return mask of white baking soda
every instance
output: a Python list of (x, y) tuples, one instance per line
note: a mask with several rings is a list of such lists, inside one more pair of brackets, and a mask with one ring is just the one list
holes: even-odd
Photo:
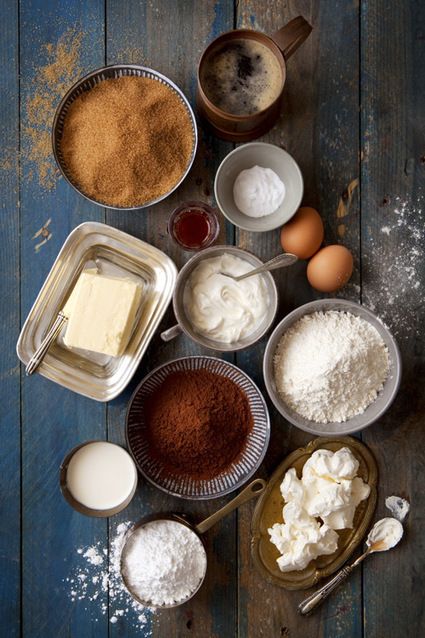
[(84, 445), (74, 453), (68, 465), (66, 476), (67, 488), (76, 501), (89, 508), (96, 510), (107, 510), (118, 506), (128, 498), (132, 491), (137, 480), (137, 473), (134, 463), (127, 451), (117, 445), (108, 442), (96, 441)]
[(250, 217), (257, 218), (269, 215), (276, 211), (282, 203), (285, 196), (286, 189), (284, 184), (276, 173), (271, 169), (258, 166), (253, 167), (241, 171), (234, 182), (233, 193), (235, 203), (237, 207), (241, 212)]

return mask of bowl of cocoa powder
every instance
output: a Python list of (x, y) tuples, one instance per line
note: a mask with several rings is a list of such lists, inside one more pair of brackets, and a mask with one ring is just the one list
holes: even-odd
[(113, 65), (93, 71), (78, 81), (66, 94), (57, 108), (52, 129), (52, 140), (54, 156), (65, 179), (84, 197), (103, 207), (126, 210), (140, 209), (157, 203), (173, 192), (186, 177), (193, 163), (197, 146), (197, 130), (195, 116), (189, 103), (183, 93), (171, 80), (154, 70), (136, 65)]
[(270, 438), (270, 422), (266, 403), (257, 386), (242, 370), (224, 360), (207, 356), (190, 356), (171, 361), (150, 372), (141, 382), (131, 398), (126, 419), (126, 436), (128, 448), (139, 470), (146, 479), (165, 492), (182, 498), (202, 500), (220, 497), (241, 487), (256, 471), (264, 458)]

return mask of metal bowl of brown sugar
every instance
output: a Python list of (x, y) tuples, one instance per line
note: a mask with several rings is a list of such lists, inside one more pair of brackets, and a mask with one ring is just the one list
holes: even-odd
[(270, 422), (266, 403), (259, 389), (247, 374), (234, 365), (218, 358), (206, 356), (190, 356), (171, 361), (153, 370), (141, 381), (130, 401), (126, 418), (126, 434), (127, 446), (139, 470), (146, 479), (161, 490), (184, 499), (201, 500), (221, 497), (239, 488), (249, 480), (259, 467), (268, 447), (270, 435)]
[[(198, 141), (196, 120), (192, 109), (187, 99), (179, 87), (167, 77), (152, 69), (137, 65), (112, 65), (93, 71), (79, 80), (66, 94), (61, 101), (55, 113), (52, 129), (52, 141), (54, 157), (63, 176), (70, 185), (86, 199), (103, 207), (122, 210), (135, 210), (154, 205), (167, 197), (178, 188), (190, 171), (195, 157)], [(160, 109), (147, 108), (144, 121), (141, 113), (140, 123), (149, 121), (149, 125), (146, 129), (148, 135), (153, 135), (150, 146), (150, 137), (145, 144), (139, 143), (137, 148), (130, 148), (131, 142), (123, 143), (124, 136), (129, 133), (122, 132), (122, 138), (119, 144), (117, 161), (109, 160), (115, 171), (113, 178), (106, 172), (100, 176), (91, 177), (93, 183), (104, 185), (103, 196), (99, 194), (101, 189), (97, 186), (89, 187), (82, 184), (83, 180), (76, 174), (81, 171), (84, 160), (89, 156), (93, 161), (93, 150), (97, 144), (97, 134), (102, 131), (105, 137), (105, 124), (97, 118), (99, 129), (94, 131), (92, 139), (85, 142), (79, 120), (73, 123), (73, 131), (80, 129), (80, 148), (90, 146), (90, 154), (83, 152), (80, 163), (77, 153), (78, 145), (72, 143), (72, 151), (75, 155), (74, 169), (70, 169), (70, 162), (66, 160), (63, 147), (65, 129), (68, 117), (76, 100), (80, 99), (81, 106), (85, 107), (81, 97), (108, 80), (121, 80), (127, 78), (144, 78), (158, 83), (169, 90), (168, 94), (179, 114), (173, 123), (175, 133), (184, 137), (184, 150), (171, 156), (166, 144), (168, 132), (164, 129), (164, 145), (156, 136), (155, 131), (149, 133), (152, 127), (167, 127), (166, 117), (162, 117)], [(149, 162), (149, 157), (145, 158), (146, 169), (138, 159), (137, 154), (146, 147), (152, 148), (155, 154), (160, 146), (168, 160), (168, 167), (161, 168), (154, 162)], [(131, 107), (131, 116), (118, 112), (110, 138), (111, 144), (116, 133), (120, 139), (120, 132), (117, 128), (138, 114), (139, 102), (135, 100)], [(136, 179), (141, 181), (142, 170), (149, 170), (148, 180), (143, 173), (143, 194), (139, 193), (133, 197)], [(99, 160), (99, 170), (103, 170), (104, 155)], [(127, 185), (132, 194), (126, 197)], [(151, 85), (159, 93), (161, 88)]]

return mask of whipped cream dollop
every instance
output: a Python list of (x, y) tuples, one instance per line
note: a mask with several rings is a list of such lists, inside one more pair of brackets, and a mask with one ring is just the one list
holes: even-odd
[(276, 560), (282, 572), (304, 569), (310, 561), (321, 555), (333, 553), (337, 548), (339, 536), (335, 530), (352, 528), (356, 506), (370, 495), (370, 487), (357, 475), (359, 463), (348, 448), (342, 448), (336, 452), (324, 449), (316, 450), (304, 465), (301, 480), (297, 475), (295, 468), (291, 468), (286, 472), (280, 488), (285, 504), (283, 511), (283, 523), (276, 523), (269, 529), (270, 539), (283, 555)]
[(386, 498), (385, 503), (386, 508), (390, 511), (394, 518), (398, 519), (401, 523), (404, 521), (410, 510), (410, 503), (405, 499), (399, 496), (393, 495)]
[(227, 273), (235, 276), (243, 274), (256, 267), (247, 261), (229, 253), (216, 257), (205, 259), (193, 270), (186, 284), (183, 299), (186, 314), (194, 330), (198, 333), (215, 341), (226, 343), (234, 343), (251, 335), (261, 324), (267, 314), (268, 300), (268, 294), (263, 275), (255, 275), (239, 282), (234, 281), (231, 277), (219, 273)]
[(366, 543), (369, 547), (378, 543), (382, 543), (381, 547), (377, 547), (375, 551), (385, 551), (394, 547), (401, 539), (404, 531), (401, 522), (394, 518), (390, 517), (386, 517), (376, 522), (369, 534), (367, 538)]

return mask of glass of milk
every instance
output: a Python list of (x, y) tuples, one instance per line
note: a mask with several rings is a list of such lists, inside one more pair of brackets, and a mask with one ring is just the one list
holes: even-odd
[(137, 471), (134, 461), (126, 450), (118, 445), (104, 441), (89, 441), (74, 448), (65, 458), (60, 469), (60, 487), (65, 500), (78, 512), (89, 516), (106, 517), (116, 514), (124, 509), (129, 504), (133, 497), (137, 486)]

